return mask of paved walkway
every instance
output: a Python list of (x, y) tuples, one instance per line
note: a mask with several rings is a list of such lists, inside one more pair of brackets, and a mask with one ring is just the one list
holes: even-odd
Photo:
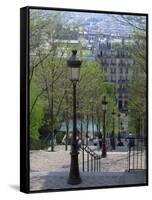
[(71, 185), (67, 184), (68, 176), (69, 174), (66, 172), (48, 173), (44, 172), (38, 173), (31, 173), (30, 178), (30, 189), (31, 191), (36, 190), (56, 189), (84, 188), (91, 187), (118, 186), (132, 184), (145, 184), (146, 182), (146, 176), (145, 171), (140, 171), (136, 172), (117, 172), (97, 173), (90, 173), (86, 172), (81, 174), (82, 183), (78, 185)]
[[(50, 172), (62, 172), (69, 171), (70, 167), (70, 150), (66, 151), (63, 149), (66, 147), (62, 146), (56, 146), (55, 148), (55, 152), (50, 152), (42, 150), (38, 150), (32, 151), (30, 153), (30, 168), (31, 172), (39, 172), (43, 171)], [(128, 157), (128, 153), (126, 152), (108, 152), (106, 158), (102, 158), (101, 163), (101, 168), (102, 172), (124, 172), (127, 168), (128, 170), (128, 163), (127, 161)], [(79, 160), (80, 172), (82, 169), (82, 153), (80, 153), (79, 156)], [(87, 162), (87, 157), (85, 152), (85, 170), (87, 166), (86, 164)], [(101, 153), (101, 151), (96, 151), (96, 153), (100, 155)], [(71, 147), (67, 148), (70, 149), (70, 148)]]
[[(106, 158), (101, 158), (101, 172), (92, 173), (86, 172), (87, 166), (87, 157), (85, 152), (85, 172), (82, 172), (82, 154), (80, 151), (79, 158), (79, 165), (82, 183), (78, 185), (72, 186), (67, 183), (70, 167), (70, 150), (66, 151), (64, 146), (55, 146), (55, 152), (50, 152), (42, 150), (38, 150), (30, 151), (30, 189), (33, 190), (57, 189), (69, 188), (92, 187), (113, 186), (117, 185), (134, 184), (141, 184), (145, 183), (146, 179), (145, 172), (143, 171), (139, 171), (135, 173), (129, 173), (125, 171), (128, 170), (128, 152), (108, 152)], [(100, 156), (101, 152), (94, 149)], [(96, 147), (91, 147), (94, 148)]]

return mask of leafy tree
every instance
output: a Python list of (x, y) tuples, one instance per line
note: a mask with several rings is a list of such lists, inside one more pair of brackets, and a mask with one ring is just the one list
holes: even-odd
[(145, 131), (142, 127), (142, 126), (146, 126), (145, 120), (146, 122), (146, 105), (147, 91), (146, 87), (147, 77), (147, 65), (146, 60), (147, 53), (146, 48), (147, 50), (146, 43), (147, 37), (146, 22), (146, 17), (142, 16), (122, 16), (122, 17), (118, 19), (123, 23), (128, 25), (132, 28), (132, 32), (131, 32), (133, 40), (133, 44), (130, 44), (132, 49), (132, 57), (134, 61), (134, 63), (132, 67), (131, 66), (132, 75), (132, 79), (129, 85), (129, 101), (128, 105), (129, 115), (129, 127), (130, 131), (131, 131), (137, 134), (137, 135), (142, 134), (141, 131)]
[[(51, 135), (52, 139), (52, 152), (54, 149), (53, 141), (53, 137), (54, 128), (59, 128), (60, 126), (61, 114), (64, 109), (64, 99), (66, 95), (69, 82), (67, 78), (66, 62), (65, 58), (71, 53), (72, 44), (68, 41), (62, 39), (64, 35), (69, 36), (75, 32), (77, 27), (74, 23), (73, 27), (73, 31), (70, 30), (71, 27), (65, 26), (66, 22), (63, 22), (62, 17), (63, 13), (59, 12), (52, 12), (54, 11), (48, 13), (43, 11), (37, 11), (33, 10), (30, 14), (30, 50), (30, 107), (31, 129), (31, 137), (36, 134), (38, 139), (38, 131), (41, 126), (45, 127), (46, 129), (51, 131), (46, 131), (47, 134), (46, 137), (49, 140)], [(38, 119), (37, 113), (38, 109), (41, 114), (41, 118), (42, 122)], [(40, 102), (43, 102), (43, 110), (39, 110), (40, 108), (39, 106)], [(79, 47), (79, 44), (76, 46)]]

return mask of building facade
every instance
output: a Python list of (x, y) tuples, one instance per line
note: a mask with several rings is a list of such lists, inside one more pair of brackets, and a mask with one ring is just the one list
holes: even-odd
[(125, 112), (127, 108), (128, 98), (128, 88), (129, 80), (131, 80), (132, 72), (131, 68), (133, 64), (133, 60), (131, 56), (131, 49), (129, 46), (130, 41), (131, 43), (131, 39), (125, 38), (119, 38), (113, 39), (115, 38), (109, 39), (111, 38), (106, 38), (99, 41), (97, 49), (97, 56), (101, 64), (103, 65), (104, 69), (105, 77), (105, 81), (112, 82), (115, 84), (116, 99), (118, 107), (121, 112)]

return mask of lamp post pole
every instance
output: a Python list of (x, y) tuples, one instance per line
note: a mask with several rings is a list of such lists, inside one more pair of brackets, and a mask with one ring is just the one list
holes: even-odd
[(113, 150), (115, 150), (115, 115), (114, 108), (112, 114), (113, 122), (113, 126), (112, 137), (113, 143), (112, 141), (113, 145)]
[(118, 143), (120, 140), (120, 113), (118, 113)]
[(93, 109), (93, 100), (91, 98), (90, 103), (91, 108), (91, 112), (92, 126), (92, 136), (94, 139), (95, 134), (94, 136), (94, 122)]
[(103, 142), (102, 146), (103, 144), (102, 153), (102, 157), (106, 157), (106, 141), (105, 136), (106, 138), (105, 134), (105, 130), (106, 132), (105, 127), (105, 117), (106, 111), (103, 111)]
[(102, 103), (103, 109), (103, 138), (102, 142), (103, 140), (102, 145), (102, 156), (103, 158), (107, 156), (106, 147), (106, 130), (105, 119), (106, 115), (107, 105), (106, 97), (104, 96)]
[(81, 182), (81, 180), (79, 170), (78, 157), (79, 151), (78, 153), (77, 135), (77, 130), (76, 125), (77, 127), (76, 116), (76, 86), (77, 82), (79, 79), (79, 73), (81, 62), (76, 56), (77, 52), (78, 51), (74, 50), (73, 49), (71, 58), (66, 62), (68, 62), (68, 66), (70, 66), (71, 70), (71, 80), (73, 84), (73, 133), (71, 145), (71, 154), (70, 152), (71, 158), (70, 171), (68, 180), (68, 184), (74, 185), (82, 183)]

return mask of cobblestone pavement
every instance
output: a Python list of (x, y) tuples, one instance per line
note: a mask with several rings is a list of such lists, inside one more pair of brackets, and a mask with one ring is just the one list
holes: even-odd
[[(30, 153), (30, 168), (31, 172), (35, 172), (40, 171), (38, 172), (44, 171), (51, 172), (55, 172), (59, 171), (60, 172), (69, 171), (70, 167), (70, 150), (66, 151), (63, 149), (66, 147), (62, 146), (56, 146), (55, 148), (55, 152), (50, 152), (42, 150), (38, 150), (32, 151)], [(128, 153), (126, 152), (108, 152), (106, 158), (102, 158), (101, 163), (101, 168), (102, 172), (121, 172), (125, 171), (128, 167), (127, 165), (128, 163), (127, 161), (128, 157)], [(79, 161), (80, 171), (82, 170), (82, 154), (80, 151), (79, 157)], [(85, 152), (85, 169), (86, 167), (87, 157)], [(96, 153), (101, 154), (101, 151), (96, 151)], [(70, 148), (71, 147), (67, 148), (70, 149)]]
[[(67, 181), (70, 168), (70, 150), (66, 151), (64, 146), (55, 146), (55, 152), (50, 152), (42, 150), (38, 150), (30, 151), (30, 191), (34, 190), (57, 189), (70, 188), (93, 187), (97, 187), (113, 185), (137, 184), (141, 184), (145, 183), (146, 177), (144, 171), (137, 172), (133, 174), (134, 173), (127, 173), (126, 170), (128, 170), (128, 152), (107, 152), (107, 157), (101, 159), (101, 173), (96, 173), (82, 172), (82, 154), (80, 151), (79, 157), (80, 175), (81, 173), (82, 182), (81, 184), (73, 186), (67, 184)], [(87, 157), (85, 153), (85, 172), (86, 170), (86, 165)], [(94, 149), (96, 153), (101, 154), (101, 152)], [(70, 149), (70, 147), (67, 148)]]

